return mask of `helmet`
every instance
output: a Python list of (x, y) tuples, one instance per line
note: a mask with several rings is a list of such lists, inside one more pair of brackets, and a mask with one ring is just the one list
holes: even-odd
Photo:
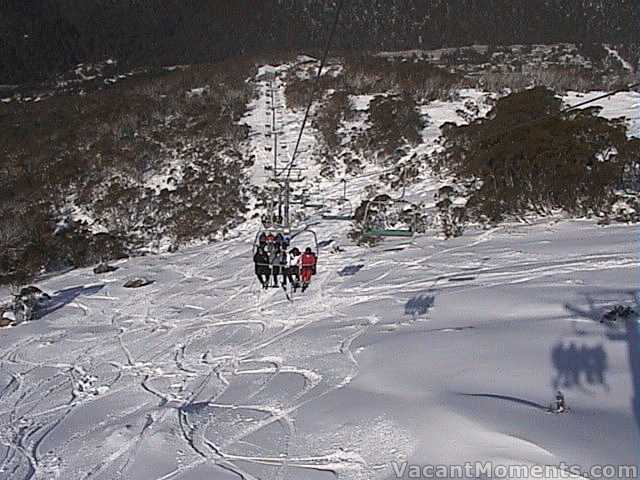
[(312, 251), (310, 247), (308, 247), (305, 249), (305, 253), (312, 253)]

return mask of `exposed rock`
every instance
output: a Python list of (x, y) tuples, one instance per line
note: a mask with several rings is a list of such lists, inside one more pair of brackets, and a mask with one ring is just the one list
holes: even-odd
[(13, 310), (15, 314), (16, 323), (32, 320), (39, 310), (47, 306), (51, 299), (49, 295), (37, 287), (33, 286), (29, 286), (21, 289), (19, 293), (15, 296)]
[(0, 317), (0, 328), (2, 328), (10, 326), (13, 324), (13, 320), (6, 318), (3, 316), (4, 317)]
[(143, 278), (138, 278), (127, 281), (124, 285), (125, 288), (140, 288), (151, 284), (155, 282), (154, 281), (141, 277)]
[(119, 267), (112, 266), (105, 262), (104, 262), (102, 263), (101, 263), (93, 269), (94, 274), (103, 274), (113, 272), (119, 269), (117, 268)]
[(12, 305), (8, 304), (0, 305), (0, 328), (6, 327), (12, 325), (16, 321), (15, 315), (13, 311)]

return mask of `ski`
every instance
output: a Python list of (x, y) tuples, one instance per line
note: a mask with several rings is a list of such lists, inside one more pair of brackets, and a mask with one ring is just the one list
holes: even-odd
[(293, 299), (289, 292), (288, 291), (285, 285), (282, 285), (283, 290), (287, 299), (289, 302), (293, 303)]

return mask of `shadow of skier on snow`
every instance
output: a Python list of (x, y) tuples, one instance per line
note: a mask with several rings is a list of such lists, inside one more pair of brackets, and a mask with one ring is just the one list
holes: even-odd
[(605, 375), (608, 368), (608, 360), (606, 352), (603, 345), (601, 344), (594, 347), (584, 344), (578, 347), (574, 341), (567, 344), (561, 342), (553, 347), (551, 355), (556, 374), (552, 382), (554, 390), (558, 390), (559, 388), (570, 389), (576, 388), (584, 390), (586, 385), (598, 385), (603, 386), (606, 391), (609, 391), (609, 387), (606, 381)]
[(459, 393), (460, 396), (466, 397), (483, 398), (501, 400), (519, 404), (527, 406), (533, 408), (541, 410), (547, 411), (549, 407), (548, 405), (543, 405), (535, 402), (520, 398), (511, 396), (494, 394), (489, 394), (479, 393), (475, 394), (463, 393)]

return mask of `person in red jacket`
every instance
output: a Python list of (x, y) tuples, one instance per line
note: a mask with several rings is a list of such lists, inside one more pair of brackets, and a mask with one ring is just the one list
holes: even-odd
[(302, 291), (304, 292), (309, 285), (312, 277), (316, 272), (317, 257), (308, 246), (305, 251), (301, 256), (299, 261), (300, 267), (300, 274), (302, 285)]

